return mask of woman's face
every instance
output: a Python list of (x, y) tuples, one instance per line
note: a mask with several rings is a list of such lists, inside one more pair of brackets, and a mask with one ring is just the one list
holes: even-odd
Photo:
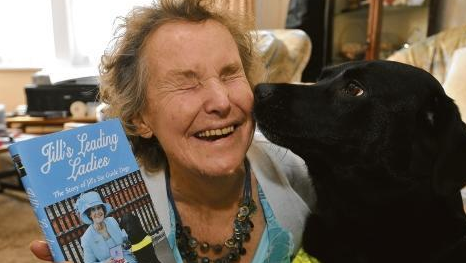
[(209, 20), (202, 23), (172, 22), (162, 26), (149, 36), (145, 52), (150, 79), (146, 94), (147, 105), (140, 119), (134, 120), (142, 137), (156, 136), (165, 152), (173, 172), (203, 174), (212, 176), (227, 175), (237, 172), (245, 158), (245, 154), (251, 142), (254, 124), (252, 118), (253, 94), (243, 69), (237, 46), (227, 28), (215, 21)]
[(103, 221), (105, 217), (105, 213), (103, 207), (100, 205), (99, 205), (89, 208), (90, 212), (90, 219), (95, 223), (99, 223), (103, 222)]

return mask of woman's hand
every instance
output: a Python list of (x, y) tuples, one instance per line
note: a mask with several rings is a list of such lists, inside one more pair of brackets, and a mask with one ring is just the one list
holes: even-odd
[[(30, 243), (30, 249), (33, 254), (38, 258), (45, 261), (53, 261), (52, 255), (46, 242), (41, 240), (35, 240)], [(70, 263), (72, 262), (67, 262)]]

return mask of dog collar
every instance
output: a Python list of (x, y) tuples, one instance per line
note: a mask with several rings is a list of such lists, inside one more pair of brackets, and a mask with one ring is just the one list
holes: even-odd
[(145, 247), (150, 244), (152, 244), (152, 240), (150, 236), (147, 235), (145, 238), (138, 243), (131, 246), (131, 252), (135, 252)]

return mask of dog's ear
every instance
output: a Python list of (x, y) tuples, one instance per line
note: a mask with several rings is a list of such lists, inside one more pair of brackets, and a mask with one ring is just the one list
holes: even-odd
[(466, 183), (466, 125), (462, 122), (460, 114), (457, 107), (454, 103), (452, 99), (443, 94), (434, 100), (434, 112), (430, 117), (438, 138), (438, 146), (439, 152), (434, 166), (433, 187), (436, 192), (441, 195), (449, 195), (459, 191)]

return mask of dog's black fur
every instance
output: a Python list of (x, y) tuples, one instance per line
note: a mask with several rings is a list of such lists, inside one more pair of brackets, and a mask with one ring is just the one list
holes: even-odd
[[(144, 230), (138, 217), (130, 213), (127, 213), (122, 216), (119, 223), (121, 228), (124, 229), (128, 236), (129, 241), (133, 245), (138, 243), (144, 239), (148, 235)], [(133, 252), (134, 256), (135, 256), (138, 263), (158, 263), (160, 262), (157, 257), (155, 253), (154, 246), (151, 244), (137, 251)]]
[(254, 113), (259, 128), (271, 141), (290, 149), (305, 160), (317, 194), (317, 208), (308, 220), (303, 235), (303, 248), (324, 263), (455, 263), (466, 262), (466, 219), (459, 190), (466, 184), (466, 129), (455, 104), (445, 93), (440, 84), (428, 73), (420, 69), (400, 63), (383, 61), (349, 63), (326, 69), (316, 84), (309, 86), (286, 84), (262, 84), (256, 87)]

